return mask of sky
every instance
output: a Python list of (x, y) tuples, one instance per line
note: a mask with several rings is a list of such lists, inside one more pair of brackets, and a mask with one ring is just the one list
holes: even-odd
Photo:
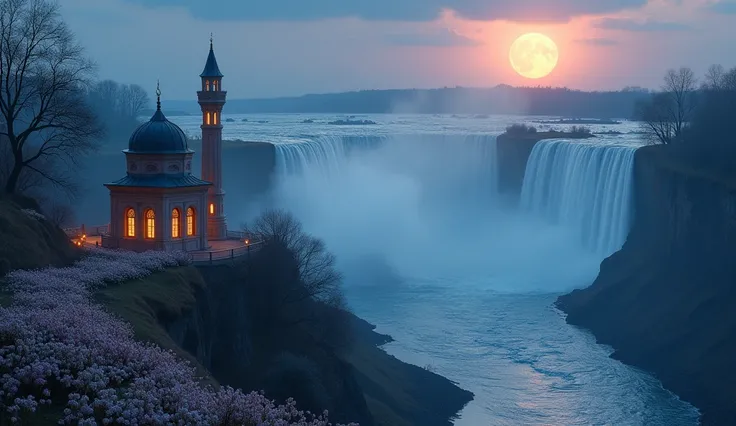
[[(157, 79), (161, 80), (162, 97), (176, 100), (194, 98), (213, 32), (215, 50), (229, 98), (261, 98), (370, 89), (452, 87), (491, 87), (497, 84), (559, 86), (585, 90), (616, 90), (628, 86), (659, 87), (663, 74), (670, 68), (689, 66), (701, 76), (710, 64), (719, 63), (729, 68), (736, 66), (736, 50), (731, 47), (736, 34), (736, 0), (272, 0), (60, 0), (62, 16), (96, 64), (99, 78), (138, 84), (153, 94)], [(560, 58), (554, 71), (542, 79), (527, 79), (517, 74), (510, 65), (509, 50), (515, 38), (530, 31), (545, 34), (557, 44)]]

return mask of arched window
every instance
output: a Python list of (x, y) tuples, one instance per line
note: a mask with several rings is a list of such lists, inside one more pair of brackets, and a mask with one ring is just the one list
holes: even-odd
[(206, 112), (206, 120), (205, 124), (210, 125), (211, 123), (211, 114), (210, 112)]
[(190, 207), (188, 207), (186, 213), (186, 222), (187, 230), (186, 228), (187, 236), (191, 236), (195, 235), (195, 212), (194, 208)]
[(134, 208), (127, 208), (125, 215), (126, 222), (125, 223), (125, 237), (135, 237), (136, 219), (136, 214)]
[(219, 82), (216, 80), (214, 80), (213, 83), (213, 91), (217, 91), (219, 90), (218, 88)]
[(214, 215), (215, 211), (215, 207), (214, 203), (210, 203), (209, 206), (209, 213), (210, 215)]
[(155, 238), (155, 214), (152, 209), (148, 209), (145, 213), (145, 221), (146, 225), (145, 230), (145, 237), (149, 239)]
[(205, 82), (205, 91), (210, 91), (210, 82), (211, 81), (207, 80)]
[(218, 114), (219, 113), (215, 112), (213, 114), (213, 124), (217, 125), (218, 123), (219, 125), (218, 120)]
[(171, 221), (172, 226), (171, 230), (172, 234), (172, 238), (179, 238), (181, 237), (180, 228), (180, 213), (179, 209), (175, 208), (172, 211), (171, 217), (172, 223)]

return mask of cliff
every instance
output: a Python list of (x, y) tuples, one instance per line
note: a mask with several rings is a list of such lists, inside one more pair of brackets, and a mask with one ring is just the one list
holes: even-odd
[(599, 275), (591, 287), (559, 297), (557, 304), (567, 315), (568, 322), (591, 330), (599, 342), (611, 345), (615, 350), (613, 357), (654, 373), (666, 387), (701, 410), (703, 424), (736, 424), (736, 389), (732, 384), (736, 377), (733, 361), (736, 357), (736, 316), (732, 313), (736, 298), (736, 263), (732, 261), (736, 246), (736, 179), (710, 172), (707, 167), (693, 164), (693, 160), (680, 157), (664, 146), (648, 146), (638, 150), (635, 157), (635, 215), (633, 227), (623, 248), (602, 262)]
[(333, 344), (320, 339), (312, 326), (287, 326), (275, 333), (257, 306), (259, 295), (258, 288), (270, 284), (258, 269), (258, 257), (251, 262), (222, 266), (174, 268), (140, 280), (102, 289), (96, 297), (113, 312), (132, 324), (137, 338), (152, 341), (175, 352), (195, 365), (207, 383), (229, 385), (246, 389), (265, 389), (267, 396), (281, 400), (293, 396), (300, 408), (316, 411), (329, 409), (331, 421), (355, 421), (366, 426), (450, 425), (450, 419), (472, 398), (472, 394), (459, 388), (446, 379), (420, 368), (406, 364), (387, 354), (377, 346), (391, 339), (373, 332), (373, 326), (344, 311), (332, 319), (349, 328), (351, 337), (346, 344)]

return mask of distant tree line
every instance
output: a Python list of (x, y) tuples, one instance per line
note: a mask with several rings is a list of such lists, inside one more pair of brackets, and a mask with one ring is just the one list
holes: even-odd
[(146, 91), (140, 86), (136, 84), (123, 84), (110, 80), (105, 80), (92, 84), (87, 93), (87, 102), (105, 128), (105, 139), (129, 138), (130, 134), (140, 123), (138, 118), (144, 110), (150, 106), (151, 101)]
[(637, 106), (637, 118), (642, 121), (645, 132), (650, 142), (667, 145), (679, 152), (688, 154), (693, 159), (723, 166), (736, 164), (736, 141), (733, 125), (736, 120), (736, 67), (728, 71), (722, 65), (712, 65), (703, 77), (700, 83), (692, 70), (686, 67), (666, 72), (661, 90), (652, 94), (646, 99), (639, 102)]
[[(236, 99), (228, 101), (228, 112), (233, 113), (406, 113), (439, 114), (503, 114), (544, 115), (593, 118), (618, 118), (629, 119), (633, 117), (636, 103), (649, 95), (648, 89), (628, 87), (620, 91), (588, 92), (564, 88), (540, 87), (514, 87), (506, 85), (500, 85), (492, 88), (466, 88), (462, 87), (431, 89), (371, 90), (330, 94), (313, 94), (295, 97), (264, 99)], [(169, 101), (167, 105), (172, 108), (193, 113), (199, 111), (195, 101)]]

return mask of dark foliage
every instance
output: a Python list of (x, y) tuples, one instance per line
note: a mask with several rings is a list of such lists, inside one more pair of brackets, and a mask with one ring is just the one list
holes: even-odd
[(572, 135), (578, 136), (585, 135), (592, 135), (591, 129), (587, 127), (583, 126), (572, 126), (569, 131)]
[(693, 118), (691, 125), (684, 134), (682, 150), (696, 161), (700, 161), (719, 169), (736, 171), (736, 133), (734, 133), (733, 125), (736, 121), (736, 89), (724, 88), (719, 90), (709, 90), (702, 93), (700, 105)]
[(309, 358), (284, 351), (273, 359), (271, 366), (263, 376), (263, 389), (269, 397), (281, 401), (291, 398), (296, 400), (300, 409), (318, 413), (326, 407), (331, 407), (330, 397), (327, 390), (322, 382), (322, 378), (317, 364)]
[[(586, 92), (565, 88), (539, 87), (512, 87), (505, 84), (490, 88), (466, 88), (462, 87), (429, 89), (371, 90), (330, 94), (311, 94), (298, 97), (263, 99), (237, 99), (228, 101), (228, 112), (233, 113), (287, 113), (291, 112), (310, 113), (393, 113), (470, 114), (519, 114), (578, 117), (619, 118), (629, 118), (633, 116), (635, 102), (649, 97), (647, 89), (633, 87), (611, 92)], [(172, 108), (195, 113), (200, 111), (196, 102), (170, 102)]]
[(251, 286), (250, 309), (258, 318), (264, 333), (276, 333), (296, 327), (305, 327), (316, 340), (337, 347), (348, 343), (350, 332), (340, 316), (347, 308), (341, 286), (342, 278), (335, 266), (335, 257), (327, 250), (323, 241), (304, 232), (299, 221), (291, 213), (281, 210), (267, 210), (245, 229), (254, 241), (263, 241), (264, 245), (259, 254), (259, 262), (254, 262), (249, 273), (259, 282), (267, 282), (266, 286)]
[(534, 133), (538, 132), (535, 127), (524, 124), (516, 123), (506, 127), (506, 133), (510, 135), (520, 135)]

